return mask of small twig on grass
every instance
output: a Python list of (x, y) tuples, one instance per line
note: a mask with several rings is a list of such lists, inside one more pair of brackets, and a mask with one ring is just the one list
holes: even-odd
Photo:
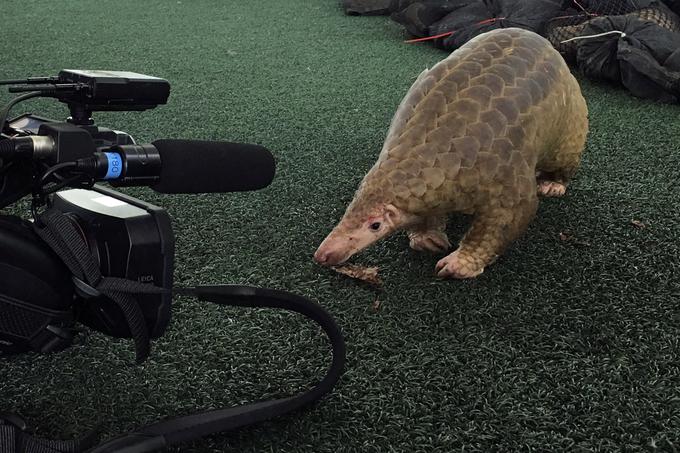
[(569, 242), (575, 245), (580, 246), (585, 246), (587, 247), (591, 245), (590, 243), (586, 241), (580, 240), (568, 232), (560, 232), (559, 235), (560, 240), (564, 242)]
[(630, 223), (635, 227), (638, 229), (643, 229), (647, 227), (647, 225), (641, 221), (640, 220), (632, 219)]

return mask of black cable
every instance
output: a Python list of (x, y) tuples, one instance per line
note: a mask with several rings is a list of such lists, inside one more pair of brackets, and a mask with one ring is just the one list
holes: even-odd
[(90, 178), (85, 174), (77, 174), (69, 178), (64, 180), (60, 183), (53, 186), (47, 189), (43, 189), (42, 192), (43, 195), (49, 195), (58, 191), (65, 187), (70, 186), (78, 182), (87, 182)]
[(71, 167), (75, 168), (78, 164), (74, 161), (72, 162), (66, 162), (55, 165), (46, 170), (39, 180), (38, 187), (43, 187), (47, 184), (47, 179), (51, 176), (56, 172)]
[(4, 130), (7, 119), (8, 114), (12, 107), (18, 103), (28, 99), (38, 97), (49, 96), (49, 93), (42, 91), (34, 91), (21, 95), (11, 100), (3, 109), (0, 113), (0, 132)]
[[(57, 174), (59, 171), (70, 168), (74, 168), (77, 166), (76, 162), (65, 162), (49, 167), (35, 183), (33, 189), (33, 204), (35, 208), (44, 204), (46, 200), (47, 195), (51, 194), (67, 186), (75, 183), (87, 175), (80, 173), (73, 175), (62, 176)], [(48, 179), (53, 176), (59, 181), (51, 187), (47, 187), (49, 183)]]
[[(31, 205), (31, 211), (35, 222), (42, 226), (38, 209), (48, 203), (48, 196), (68, 186), (78, 185), (77, 187), (88, 189), (94, 185), (95, 181), (91, 176), (85, 173), (79, 172), (73, 174), (61, 175), (57, 173), (62, 170), (72, 168), (77, 168), (77, 162), (73, 161), (58, 164), (51, 167), (47, 168), (40, 178), (33, 186), (33, 199)], [(59, 182), (47, 188), (49, 177), (54, 177)]]

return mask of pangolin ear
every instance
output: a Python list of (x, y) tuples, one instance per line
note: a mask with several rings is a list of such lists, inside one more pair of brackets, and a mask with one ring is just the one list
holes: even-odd
[(399, 224), (401, 216), (401, 211), (392, 204), (386, 204), (385, 207), (385, 212), (384, 216), (386, 221), (393, 226)]

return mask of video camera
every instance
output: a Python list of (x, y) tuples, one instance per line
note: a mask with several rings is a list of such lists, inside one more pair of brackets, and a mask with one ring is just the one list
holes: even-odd
[[(325, 377), (313, 387), (294, 396), (188, 415), (151, 424), (97, 445), (91, 435), (78, 442), (49, 441), (50, 450), (80, 453), (151, 452), (214, 433), (232, 430), (286, 414), (316, 401), (332, 389), (340, 378), (345, 359), (345, 343), (338, 325), (323, 308), (305, 298), (283, 291), (235, 285), (198, 286), (191, 288), (173, 288), (174, 236), (167, 211), (99, 184), (107, 181), (112, 187), (147, 186), (160, 193), (216, 193), (255, 190), (268, 186), (274, 176), (274, 160), (269, 150), (257, 145), (191, 140), (157, 140), (150, 144), (137, 144), (130, 134), (96, 126), (91, 117), (93, 111), (143, 111), (167, 102), (170, 87), (167, 80), (129, 72), (64, 70), (58, 76), (1, 82), (12, 86), (9, 92), (25, 92), (0, 111), (0, 210), (31, 194), (32, 222), (15, 215), (0, 215), (0, 355), (60, 351), (72, 344), (78, 322), (110, 336), (134, 339), (137, 363), (144, 361), (150, 353), (150, 340), (161, 336), (169, 323), (173, 293), (221, 305), (281, 309), (297, 312), (316, 322), (328, 334), (334, 359)], [(32, 436), (21, 416), (0, 412), (1, 453), (45, 452), (46, 441)], [(52, 97), (68, 105), (71, 116), (63, 123), (28, 114), (6, 121), (10, 109), (19, 102), (35, 97)]]
[[(69, 346), (73, 340), (74, 326), (78, 322), (111, 336), (127, 338), (143, 335), (149, 338), (161, 337), (169, 322), (173, 280), (174, 238), (169, 217), (163, 209), (97, 184), (104, 180), (114, 187), (148, 186), (162, 193), (201, 193), (255, 190), (269, 185), (274, 175), (274, 161), (269, 151), (260, 146), (218, 142), (179, 140), (159, 140), (151, 144), (139, 144), (127, 133), (96, 126), (91, 116), (94, 111), (143, 111), (166, 103), (170, 92), (169, 83), (163, 79), (130, 72), (63, 70), (58, 76), (1, 82), (11, 85), (10, 92), (25, 92), (0, 112), (0, 210), (30, 194), (32, 198), (33, 223), (14, 216), (0, 216), (0, 352), (55, 351)], [(115, 304), (66, 266), (63, 257), (35, 231), (43, 222), (40, 211), (46, 208), (71, 224), (62, 227), (77, 232), (103, 277), (123, 279), (160, 288), (156, 293), (143, 293), (147, 288), (135, 287), (135, 309), (125, 307), (130, 301)], [(6, 122), (9, 109), (18, 102), (33, 97), (52, 97), (68, 105), (71, 117), (60, 123), (28, 113)]]

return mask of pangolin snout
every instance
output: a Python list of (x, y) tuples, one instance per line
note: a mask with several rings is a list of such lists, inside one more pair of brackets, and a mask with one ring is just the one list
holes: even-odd
[(351, 236), (349, 239), (344, 235), (336, 232), (331, 232), (321, 243), (314, 255), (314, 260), (319, 264), (325, 266), (332, 266), (340, 264), (344, 262), (353, 254), (351, 246), (352, 240)]
[(339, 264), (344, 261), (344, 254), (338, 250), (333, 250), (329, 248), (322, 245), (314, 254), (314, 260), (319, 264), (325, 266), (331, 266)]

